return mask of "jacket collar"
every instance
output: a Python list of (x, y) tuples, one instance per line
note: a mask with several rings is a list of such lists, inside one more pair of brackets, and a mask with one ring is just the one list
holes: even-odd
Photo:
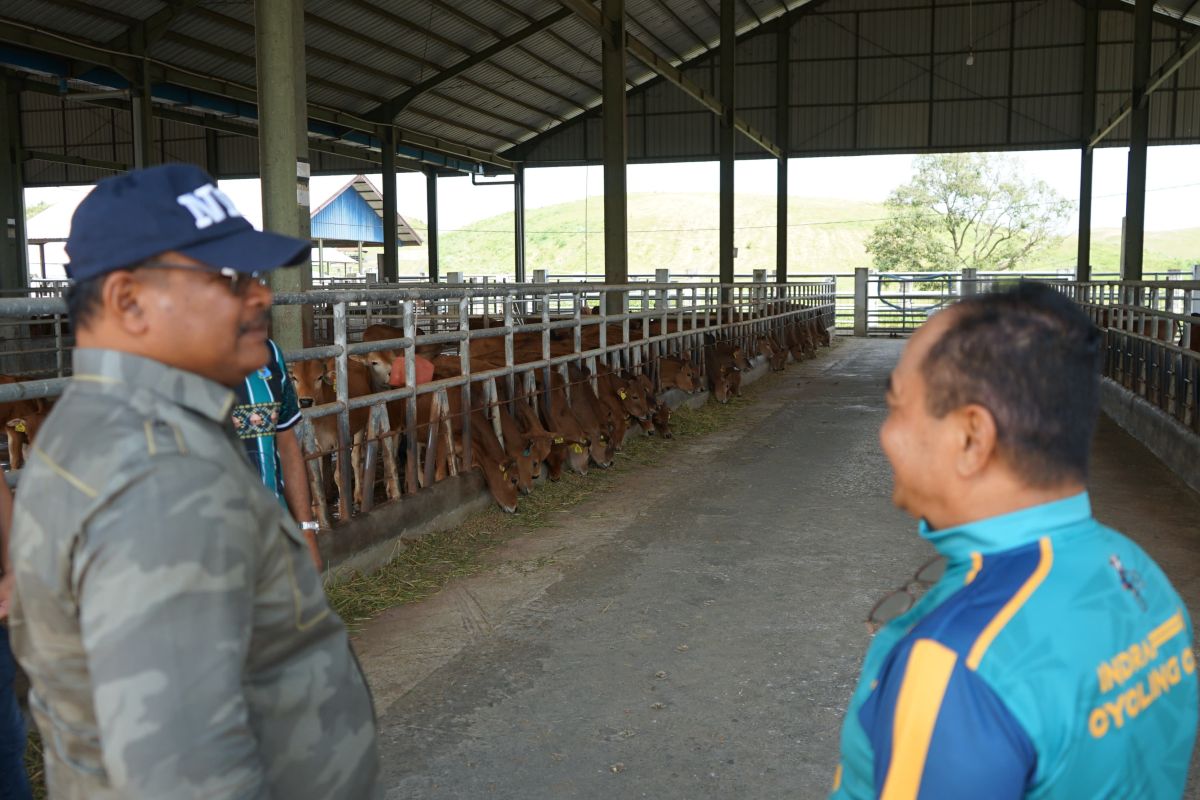
[(73, 358), (74, 382), (84, 382), (102, 387), (109, 387), (124, 394), (129, 394), (138, 389), (146, 390), (159, 398), (177, 406), (181, 406), (222, 424), (228, 422), (230, 410), (234, 401), (234, 392), (228, 388), (199, 375), (172, 367), (158, 361), (116, 350), (84, 348), (76, 350)]
[(967, 558), (973, 552), (984, 554), (1007, 550), (1035, 541), (1056, 531), (1090, 519), (1092, 515), (1089, 496), (1086, 491), (1070, 497), (942, 530), (933, 530), (925, 519), (920, 522), (920, 535), (930, 541), (940, 553), (952, 562)]

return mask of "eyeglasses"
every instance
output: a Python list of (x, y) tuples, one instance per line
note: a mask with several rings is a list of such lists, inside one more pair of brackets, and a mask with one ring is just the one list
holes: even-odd
[(918, 569), (912, 578), (902, 587), (891, 592), (878, 601), (871, 610), (866, 621), (868, 631), (873, 635), (889, 622), (907, 612), (924, 592), (944, 576), (946, 565), (946, 559), (939, 555), (929, 560)]
[(268, 283), (267, 275), (256, 271), (247, 273), (238, 271), (228, 267), (214, 268), (197, 267), (193, 265), (152, 261), (138, 265), (136, 269), (171, 269), (194, 272), (219, 276), (227, 280), (229, 291), (235, 296), (244, 296), (252, 286), (266, 287)]

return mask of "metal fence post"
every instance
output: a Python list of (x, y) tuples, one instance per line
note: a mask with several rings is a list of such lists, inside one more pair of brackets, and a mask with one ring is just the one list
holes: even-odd
[(868, 315), (867, 311), (868, 293), (868, 268), (855, 268), (854, 283), (854, 337), (867, 337), (868, 329)]
[(347, 319), (347, 306), (345, 302), (338, 302), (333, 307), (334, 331), (334, 344), (341, 349), (335, 360), (335, 393), (337, 402), (340, 406), (337, 416), (337, 427), (339, 448), (337, 454), (337, 473), (340, 481), (339, 494), (339, 516), (343, 522), (349, 520), (353, 510), (353, 478), (351, 470), (353, 440), (350, 432), (348, 384)]
[(978, 293), (977, 275), (978, 271), (977, 268), (963, 268), (961, 276), (960, 293), (960, 297), (971, 297)]

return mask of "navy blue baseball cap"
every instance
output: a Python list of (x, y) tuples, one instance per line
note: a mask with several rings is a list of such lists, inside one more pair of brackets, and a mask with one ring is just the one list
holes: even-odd
[(73, 281), (85, 280), (134, 265), (167, 251), (176, 251), (212, 267), (231, 268), (239, 272), (263, 272), (300, 263), (311, 257), (311, 241), (254, 229), (217, 185), (215, 180), (202, 169), (188, 164), (168, 164), (125, 173), (100, 181), (75, 210), (66, 249), (70, 260), (65, 269)]

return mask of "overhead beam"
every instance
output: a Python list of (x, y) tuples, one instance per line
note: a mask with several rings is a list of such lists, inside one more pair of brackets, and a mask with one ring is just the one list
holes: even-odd
[[(1150, 95), (1161, 87), (1200, 50), (1200, 31), (1196, 31), (1184, 45), (1175, 52), (1157, 69), (1151, 74), (1145, 88), (1141, 94), (1141, 103), (1148, 103)], [(1089, 138), (1088, 148), (1093, 149), (1129, 116), (1135, 109), (1133, 97), (1123, 103), (1119, 110)]]
[[(130, 82), (136, 79), (141, 59), (108, 50), (102, 46), (56, 35), (47, 34), (20, 21), (0, 18), (0, 41), (25, 47), (37, 52), (108, 68)], [(156, 90), (173, 87), (212, 94), (240, 102), (251, 108), (257, 108), (257, 88), (220, 78), (200, 75), (149, 58), (149, 73)], [(399, 142), (473, 162), (490, 165), (507, 171), (512, 169), (512, 162), (494, 152), (445, 138), (407, 129), (398, 129)], [(309, 119), (358, 131), (381, 138), (381, 126), (358, 115), (311, 103), (307, 106)], [(173, 99), (173, 103), (185, 104)]]
[[(695, 99), (720, 118), (725, 115), (725, 108), (721, 101), (701, 86), (685, 76), (682, 71), (660, 56), (635, 37), (627, 34), (626, 39), (627, 51), (653, 71)], [(733, 127), (773, 156), (779, 157), (782, 152), (770, 139), (739, 117), (733, 114)], [(572, 10), (596, 30), (603, 30), (603, 19), (600, 11), (585, 0), (558, 0), (566, 7)]]
[(365, 116), (369, 119), (383, 123), (389, 123), (414, 100), (421, 95), (437, 87), (459, 75), (513, 47), (522, 41), (569, 17), (573, 12), (569, 9), (560, 9), (509, 36), (445, 69), (432, 77), (413, 86), (399, 95), (385, 102)]
[(111, 161), (43, 151), (23, 149), (21, 153), (23, 161), (29, 161), (38, 160), (61, 164), (78, 166), (116, 172), (122, 172), (131, 169), (132, 165), (121, 162)]

